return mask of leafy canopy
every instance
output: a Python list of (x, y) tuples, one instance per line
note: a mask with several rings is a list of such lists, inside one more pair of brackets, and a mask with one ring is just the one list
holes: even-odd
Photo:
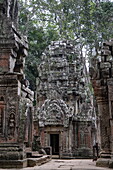
[(80, 44), (82, 53), (84, 48), (86, 53), (91, 59), (93, 50), (99, 48), (99, 46), (103, 41), (111, 39), (113, 36), (113, 3), (109, 0), (53, 0), (20, 0), (20, 10), (19, 23), (21, 31), (28, 36), (29, 46), (29, 54), (26, 60), (26, 75), (31, 84), (31, 88), (35, 90), (35, 80), (38, 75), (37, 66), (40, 62), (40, 57), (45, 48), (49, 45), (51, 41), (62, 39), (70, 39), (75, 41), (73, 42)]

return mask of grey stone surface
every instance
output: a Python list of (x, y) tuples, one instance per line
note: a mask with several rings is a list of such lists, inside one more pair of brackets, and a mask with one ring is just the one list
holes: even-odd
[[(78, 159), (64, 160), (54, 159), (52, 160), (47, 163), (40, 166), (31, 167), (30, 169), (30, 167), (21, 169), (22, 170), (108, 170), (109, 168), (96, 167), (96, 162), (94, 162), (90, 159)], [(17, 169), (12, 169), (15, 170)], [(1, 168), (0, 170), (2, 170)]]

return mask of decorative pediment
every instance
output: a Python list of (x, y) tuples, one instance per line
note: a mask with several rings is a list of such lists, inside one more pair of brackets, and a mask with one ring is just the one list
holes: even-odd
[(39, 126), (50, 125), (59, 125), (68, 126), (69, 116), (70, 114), (69, 109), (64, 101), (60, 99), (55, 100), (51, 100), (47, 99), (46, 101), (45, 99), (45, 102), (39, 110)]

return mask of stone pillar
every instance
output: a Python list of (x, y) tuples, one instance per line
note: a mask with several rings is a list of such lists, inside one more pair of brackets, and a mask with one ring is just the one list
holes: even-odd
[(111, 132), (110, 127), (110, 119), (109, 108), (108, 91), (107, 85), (105, 86), (99, 86), (102, 80), (93, 80), (92, 82), (94, 89), (94, 94), (95, 94), (98, 107), (98, 112), (100, 133), (100, 143), (101, 141), (100, 152), (101, 150), (100, 155), (102, 157), (110, 157), (110, 150), (111, 152), (110, 145), (110, 136)]
[(68, 143), (69, 141), (68, 146), (68, 151), (69, 149), (68, 154), (70, 158), (73, 156), (72, 149), (72, 139), (73, 135), (72, 137), (73, 130), (72, 121), (70, 121), (69, 128), (69, 139)]
[[(109, 116), (108, 112), (109, 114), (109, 105), (108, 101), (104, 101), (105, 100), (101, 101), (97, 101), (98, 103), (98, 108), (100, 120), (100, 133), (101, 149), (101, 154), (103, 153), (110, 154), (111, 149), (110, 148), (110, 133), (111, 135), (110, 128), (110, 124), (109, 120), (110, 120)], [(105, 120), (104, 118), (105, 116)], [(110, 156), (109, 154), (108, 156)]]
[(110, 121), (109, 124), (110, 122), (111, 132), (110, 140), (111, 146), (111, 156), (113, 160), (113, 79), (110, 79), (108, 82), (108, 87), (109, 97), (108, 95), (109, 99), (109, 107), (110, 117)]
[(110, 166), (109, 161), (110, 160), (105, 158), (111, 158), (112, 146), (112, 138), (113, 140), (112, 133), (112, 112), (113, 112), (112, 108), (113, 94), (112, 95), (113, 87), (113, 66), (112, 62), (113, 58), (113, 42), (111, 39), (111, 41), (103, 43), (103, 46), (101, 50), (101, 58), (94, 60), (92, 64), (92, 68), (90, 70), (91, 75), (91, 79), (94, 90), (94, 95), (95, 95), (98, 107), (98, 115), (100, 122), (99, 121), (100, 129), (100, 138), (101, 144), (100, 148), (101, 148), (100, 156), (106, 159), (101, 160), (103, 159), (98, 159), (97, 164), (97, 166)]

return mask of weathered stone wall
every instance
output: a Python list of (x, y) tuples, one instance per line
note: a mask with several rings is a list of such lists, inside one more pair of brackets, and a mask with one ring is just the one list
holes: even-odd
[(96, 97), (96, 99), (98, 107), (98, 113), (100, 133), (100, 139), (101, 155), (107, 154), (108, 156), (109, 157), (112, 151), (112, 143), (113, 139), (112, 134), (112, 105), (113, 97), (112, 93), (113, 87), (113, 76), (112, 72), (113, 68), (113, 42), (111, 39), (111, 41), (103, 43), (103, 45), (101, 49), (101, 55), (96, 59), (94, 61), (93, 67), (90, 68), (91, 78), (92, 83), (94, 90), (94, 94)]

